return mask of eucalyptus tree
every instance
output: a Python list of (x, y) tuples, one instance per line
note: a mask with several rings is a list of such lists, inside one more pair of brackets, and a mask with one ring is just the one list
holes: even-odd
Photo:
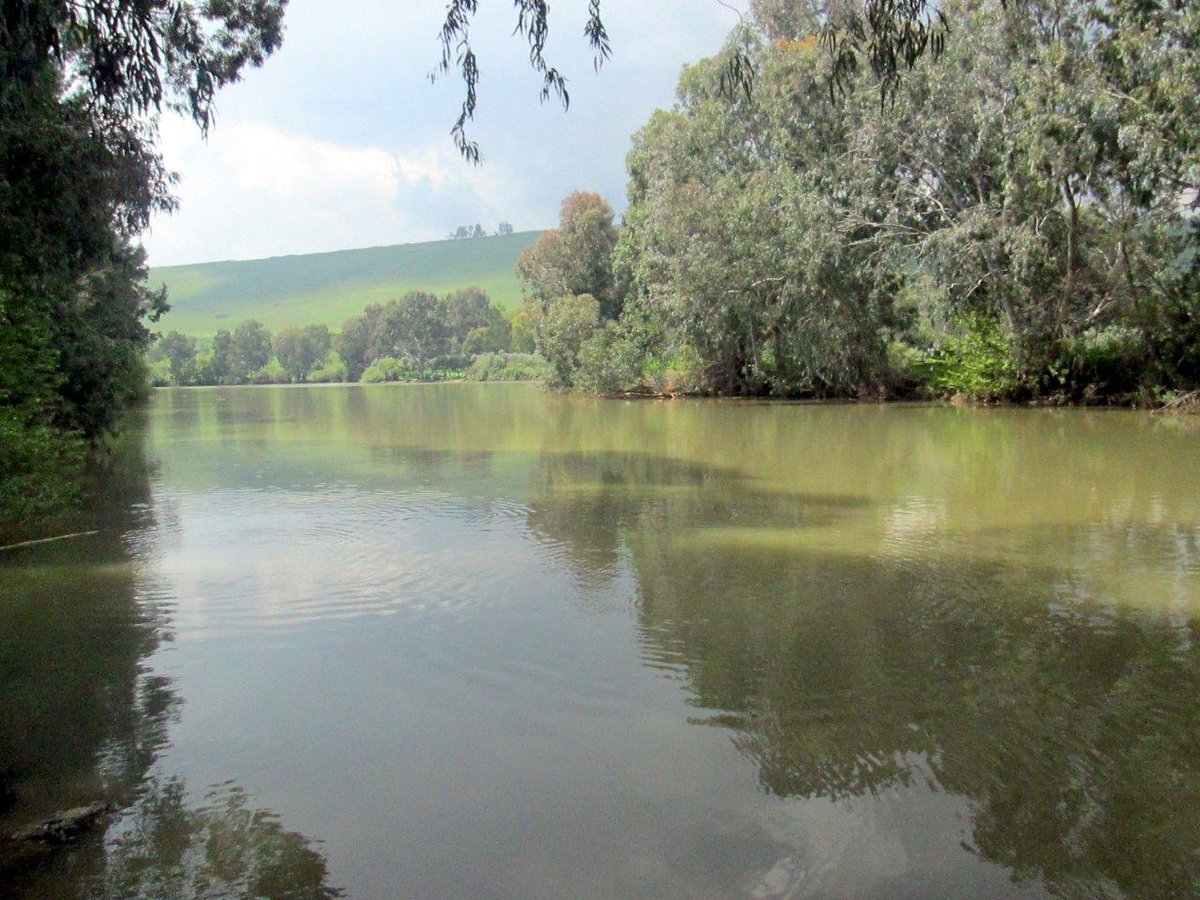
[(375, 358), (390, 357), (411, 359), (418, 376), (424, 378), (438, 358), (444, 356), (449, 350), (450, 333), (445, 320), (443, 303), (436, 295), (423, 291), (413, 291), (384, 305), (381, 321), (380, 350)]
[(362, 313), (347, 320), (333, 340), (334, 348), (341, 357), (347, 367), (347, 378), (351, 381), (358, 381), (362, 374), (373, 361), (381, 356), (386, 355), (386, 351), (379, 344), (378, 335), (383, 314), (383, 306), (379, 304), (369, 304)]
[(496, 324), (504, 319), (502, 313), (493, 306), (488, 295), (477, 286), (452, 292), (444, 297), (441, 302), (442, 307), (441, 314), (447, 332), (448, 352), (459, 354), (463, 353), (468, 336), (477, 331), (487, 332), (489, 328), (503, 327)]
[(553, 372), (552, 383), (558, 386), (569, 387), (574, 385), (576, 372), (579, 366), (579, 354), (586, 341), (593, 335), (600, 324), (600, 303), (589, 294), (565, 296), (550, 304), (539, 318), (536, 337), (538, 353), (550, 363)]
[(301, 332), (301, 346), (304, 358), (303, 362), (309, 366), (304, 374), (304, 378), (316, 367), (324, 363), (332, 347), (332, 337), (327, 325), (307, 325)]
[(1197, 332), (1187, 333), (1189, 305), (1194, 311), (1196, 272), (1185, 261), (1195, 254), (1197, 220), (1187, 204), (1200, 184), (1200, 155), (1194, 126), (1199, 72), (1191, 47), (1198, 46), (1197, 4), (1114, 4), (1029, 2), (1004, 12), (986, 3), (947, 4), (965, 38), (951, 46), (937, 66), (918, 66), (893, 105), (869, 118), (861, 136), (866, 157), (890, 160), (888, 176), (870, 196), (893, 212), (879, 227), (881, 238), (913, 251), (931, 275), (943, 317), (979, 312), (1000, 322), (1028, 391), (1077, 391), (1082, 381), (1107, 382), (1106, 390), (1130, 388), (1137, 379), (1167, 382), (1200, 375), (1183, 354), (1164, 352), (1168, 344), (1195, 347)]
[(561, 204), (559, 226), (542, 233), (536, 243), (522, 252), (516, 264), (516, 273), (521, 280), (526, 296), (541, 310), (562, 297), (588, 293), (596, 299), (605, 318), (615, 318), (620, 312), (620, 300), (612, 272), (612, 254), (617, 238), (612, 207), (599, 193), (573, 192)]
[[(655, 308), (679, 346), (695, 358), (703, 384), (724, 393), (797, 392), (878, 394), (885, 382), (883, 327), (889, 316), (879, 270), (864, 245), (843, 233), (845, 195), (837, 189), (838, 167), (849, 145), (853, 118), (845, 105), (829, 103), (818, 82), (826, 58), (815, 52), (815, 42), (798, 50), (757, 49), (761, 55), (787, 54), (787, 65), (766, 70), (755, 97), (728, 96), (718, 88), (725, 63), (720, 57), (687, 69), (681, 79), (677, 110), (657, 113), (635, 138), (630, 157), (630, 204), (617, 253), (617, 268), (634, 292), (626, 304)], [(811, 87), (816, 99), (808, 103), (783, 76), (800, 67), (795, 83)], [(793, 118), (801, 123), (793, 136), (787, 130)]]
[(235, 369), (232, 332), (227, 329), (218, 329), (213, 338), (210, 354), (204, 375), (204, 384), (226, 384), (233, 383)]
[(270, 332), (258, 320), (247, 320), (240, 323), (232, 333), (231, 346), (231, 359), (232, 377), (239, 383), (247, 381), (257, 372), (270, 362), (272, 354), (272, 340)]
[[(1200, 183), (1195, 122), (1199, 4), (1022, 3), (1006, 11), (987, 1), (945, 3), (961, 34), (937, 62), (919, 61), (883, 106), (871, 74), (847, 75), (841, 97), (828, 94), (839, 62), (822, 47), (820, 6), (761, 2), (753, 29), (736, 33), (721, 54), (684, 71), (675, 110), (656, 113), (633, 141), (626, 223), (615, 253), (617, 280), (631, 292), (625, 307), (656, 318), (678, 357), (694, 360), (704, 385), (725, 392), (875, 393), (914, 376), (929, 378), (949, 365), (986, 373), (971, 383), (988, 395), (1049, 394), (1071, 397), (1195, 383), (1199, 374), (1195, 201)], [(730, 95), (722, 86), (730, 53), (749, 53), (759, 78), (754, 93)]]

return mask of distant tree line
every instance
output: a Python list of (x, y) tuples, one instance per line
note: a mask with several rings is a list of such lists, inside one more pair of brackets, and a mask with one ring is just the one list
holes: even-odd
[(470, 239), (491, 236), (502, 236), (514, 234), (514, 229), (510, 222), (503, 221), (498, 224), (497, 231), (489, 233), (479, 222), (473, 225), (460, 225), (448, 235), (449, 239)]
[(434, 380), (454, 376), (488, 380), (523, 380), (543, 377), (546, 364), (531, 354), (534, 339), (523, 312), (508, 318), (479, 288), (469, 288), (440, 296), (417, 290), (392, 301), (368, 306), (361, 315), (351, 317), (335, 335), (324, 325), (285, 328), (273, 334), (257, 320), (246, 320), (232, 330), (220, 329), (207, 345), (175, 330), (162, 336), (148, 355), (159, 385), (216, 385)]
[[(951, 0), (940, 7), (957, 23), (957, 36), (938, 61), (920, 60), (884, 105), (869, 71), (845, 76), (843, 94), (830, 97), (831, 57), (820, 46), (821, 22), (809, 6), (785, 0), (755, 0), (750, 31), (739, 30), (722, 54), (683, 71), (675, 109), (656, 112), (633, 139), (629, 165), (629, 204), (619, 233), (606, 203), (596, 195), (573, 195), (564, 203), (560, 228), (545, 233), (517, 262), (538, 349), (552, 365), (557, 383), (589, 389), (822, 397), (965, 396), (987, 400), (1155, 404), (1200, 386), (1200, 3), (1096, 3), (1079, 0), (1001, 4)], [(756, 90), (731, 96), (720, 88), (733, 45), (753, 58)]]

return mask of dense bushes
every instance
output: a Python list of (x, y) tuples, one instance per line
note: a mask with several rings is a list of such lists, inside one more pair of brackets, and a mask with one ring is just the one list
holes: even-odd
[(911, 361), (911, 371), (937, 395), (959, 395), (982, 400), (992, 400), (1017, 397), (1021, 384), (1013, 359), (1013, 349), (998, 322), (979, 316), (963, 318), (943, 339), (937, 347)]
[(551, 371), (545, 360), (535, 354), (521, 353), (485, 353), (476, 357), (467, 372), (467, 379), (474, 381), (545, 381), (549, 379)]
[(0, 408), (0, 509), (5, 515), (0, 524), (0, 538), (5, 538), (15, 526), (52, 512), (76, 500), (79, 495), (78, 477), (84, 463), (86, 447), (82, 439), (69, 433), (63, 433), (35, 417), (31, 420), (14, 408)]
[(365, 384), (369, 384), (407, 380), (412, 379), (414, 371), (411, 360), (402, 360), (392, 357), (381, 357), (368, 366), (359, 380)]

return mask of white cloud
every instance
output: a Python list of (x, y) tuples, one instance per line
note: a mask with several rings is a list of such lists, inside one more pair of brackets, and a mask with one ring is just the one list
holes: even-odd
[(207, 142), (201, 141), (191, 124), (178, 119), (164, 125), (162, 147), (166, 163), (183, 175), (177, 190), (182, 207), (172, 218), (157, 218), (145, 241), (155, 266), (213, 259), (250, 258), (441, 238), (457, 224), (505, 217), (505, 204), (515, 204), (522, 180), (493, 166), (485, 171), (464, 167), (451, 146), (430, 146), (415, 154), (401, 155), (379, 146), (349, 146), (305, 137), (253, 122), (222, 122)]
[(438, 54), (436, 34), (445, 6), (436, 0), (397, 5), (393, 0), (290, 0), (284, 46), (263, 67), (220, 93), (218, 122), (205, 144), (189, 122), (165, 121), (162, 146), (167, 165), (181, 174), (180, 213), (156, 219), (146, 241), (152, 265), (309, 252), (440, 238), (459, 224), (511, 222), (520, 230), (553, 225), (561, 198), (575, 189), (600, 190), (620, 211), (628, 137), (657, 106), (670, 105), (680, 66), (716, 51), (737, 16), (716, 0), (665, 0), (603, 7), (614, 45), (614, 59), (596, 76), (581, 32), (587, 0), (554, 0), (549, 55), (570, 76), (571, 110), (537, 102), (538, 80), (512, 27), (512, 4), (482, 3), (473, 38), (481, 59), (480, 112), (472, 134), (482, 145), (486, 165), (474, 169), (458, 157), (447, 133), (462, 100), (462, 85), (452, 73), (432, 87), (425, 78)]

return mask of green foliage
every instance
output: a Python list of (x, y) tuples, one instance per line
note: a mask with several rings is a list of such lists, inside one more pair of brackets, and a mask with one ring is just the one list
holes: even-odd
[(977, 316), (962, 320), (960, 332), (947, 337), (939, 348), (918, 361), (913, 368), (914, 373), (938, 393), (963, 396), (982, 401), (1014, 399), (1021, 387), (1011, 342), (1005, 339), (998, 323)]
[(220, 329), (216, 334), (213, 339), (208, 369), (202, 371), (203, 379), (200, 383), (207, 384), (224, 384), (235, 383), (233, 356), (233, 340), (232, 333), (226, 329)]
[(214, 96), (220, 88), (237, 81), (246, 67), (260, 65), (282, 42), (282, 20), (286, 0), (226, 0), (219, 2), (148, 0), (134, 4), (100, 0), (78, 0), (69, 4), (37, 0), (13, 0), (5, 6), (3, 41), (5, 82), (20, 86), (46, 66), (72, 75), (74, 93), (87, 103), (101, 128), (123, 127), (119, 123), (138, 123), (152, 132), (163, 106), (189, 114), (205, 132), (212, 120)]
[(612, 254), (617, 238), (611, 206), (597, 193), (574, 192), (562, 202), (559, 228), (542, 233), (536, 244), (523, 252), (517, 261), (515, 269), (525, 289), (526, 297), (541, 309), (567, 295), (589, 294), (598, 300), (602, 317), (615, 318), (620, 312), (621, 300), (617, 291), (612, 268)]
[(232, 377), (236, 383), (243, 383), (268, 364), (271, 359), (272, 342), (270, 332), (260, 323), (255, 320), (247, 320), (238, 325), (231, 336), (229, 357)]
[(512, 326), (508, 319), (499, 314), (485, 326), (480, 326), (471, 330), (461, 344), (460, 353), (464, 355), (471, 356), (487, 353), (503, 352), (512, 345)]
[(501, 311), (491, 303), (489, 296), (476, 286), (451, 293), (442, 299), (440, 314), (445, 326), (448, 355), (472, 355), (483, 352), (499, 352), (507, 349), (511, 341), (511, 327)]
[(325, 325), (309, 325), (302, 329), (293, 327), (284, 329), (275, 336), (272, 342), (272, 348), (275, 356), (291, 381), (299, 383), (307, 380), (310, 372), (325, 359), (332, 346), (331, 334)]
[(371, 305), (360, 315), (348, 319), (334, 339), (334, 348), (346, 365), (348, 380), (358, 381), (364, 371), (371, 362), (383, 354), (381, 350), (382, 341), (376, 336), (381, 327), (382, 307), (378, 305)]
[(527, 306), (522, 306), (511, 313), (509, 317), (511, 341), (511, 346), (514, 351), (522, 353), (534, 353), (536, 348), (536, 316), (533, 310)]
[(369, 305), (362, 314), (346, 321), (333, 343), (344, 364), (349, 380), (360, 380), (375, 362), (386, 358), (407, 360), (410, 377), (425, 379), (450, 370), (459, 371), (469, 366), (471, 356), (481, 352), (502, 352), (508, 350), (511, 342), (511, 326), (501, 311), (491, 304), (488, 295), (478, 288), (467, 288), (439, 298), (429, 292), (414, 291), (388, 303)]
[[(142, 354), (152, 338), (145, 322), (154, 322), (166, 310), (165, 292), (146, 288), (144, 254), (135, 242), (153, 212), (172, 209), (169, 176), (154, 147), (158, 112), (165, 101), (207, 125), (214, 90), (237, 78), (243, 66), (257, 63), (278, 44), (280, 3), (201, 5), (153, 3), (134, 6), (89, 0), (81, 3), (18, 2), (6, 6), (0, 34), (0, 322), (4, 331), (0, 361), (0, 404), (13, 463), (4, 471), (0, 527), (48, 504), (37, 498), (66, 496), (50, 483), (64, 480), (53, 473), (59, 462), (68, 473), (79, 440), (94, 446), (144, 394), (148, 378)], [(34, 447), (47, 464), (25, 467)], [(28, 441), (15, 433), (27, 428)]]
[(468, 380), (501, 382), (542, 381), (548, 380), (553, 373), (545, 360), (534, 354), (515, 352), (511, 353), (485, 353), (476, 357), (467, 372), (466, 376)]
[(389, 356), (385, 356), (374, 361), (362, 374), (359, 380), (365, 384), (372, 384), (408, 380), (414, 373), (413, 365), (411, 360), (404, 360)]
[[(1049, 366), (1045, 391), (1069, 402), (1093, 402), (1101, 398), (1124, 401), (1136, 400), (1144, 390), (1148, 376), (1158, 368), (1146, 334), (1140, 329), (1114, 324), (1102, 328), (1090, 329), (1062, 346), (1062, 361)], [(1161, 377), (1155, 380), (1168, 384)]]
[[(174, 331), (162, 338), (153, 350), (181, 374), (173, 378), (174, 384), (264, 384), (318, 382), (420, 380), (463, 374), (477, 355), (503, 355), (510, 349), (512, 325), (480, 288), (468, 288), (440, 297), (424, 291), (411, 292), (394, 301), (369, 306), (363, 313), (348, 320), (339, 334), (332, 336), (325, 325), (285, 328), (273, 337), (259, 321), (247, 320), (233, 330), (219, 329), (208, 348), (198, 350), (196, 340)], [(542, 377), (533, 365), (521, 360), (519, 378)]]
[(35, 419), (31, 421), (17, 410), (10, 407), (0, 407), (0, 532), (1, 539), (20, 533), (21, 528), (78, 500), (80, 496), (79, 478), (85, 459), (86, 444), (76, 435), (63, 432)]
[(292, 378), (276, 358), (271, 358), (268, 362), (258, 369), (250, 373), (247, 378), (248, 383), (258, 385), (287, 384), (292, 382)]
[(348, 380), (347, 366), (336, 351), (330, 349), (321, 365), (311, 371), (308, 376), (308, 382), (313, 383), (336, 383), (343, 382)]
[(436, 296), (428, 292), (416, 291), (405, 295), (398, 300), (385, 305), (382, 317), (382, 332), (380, 336), (388, 353), (401, 355), (411, 360), (413, 369), (420, 378), (426, 377), (434, 361), (450, 352), (451, 331), (446, 318), (446, 308)]
[[(686, 72), (680, 84), (681, 110), (657, 114), (639, 135), (629, 156), (631, 205), (616, 253), (618, 272), (634, 289), (626, 307), (653, 310), (678, 346), (687, 346), (700, 364), (707, 389), (729, 394), (806, 393), (819, 395), (877, 393), (888, 378), (881, 330), (889, 321), (890, 278), (866, 243), (846, 227), (844, 205), (830, 187), (830, 158), (844, 142), (848, 119), (835, 107), (815, 105), (805, 111), (804, 145), (790, 146), (784, 130), (770, 122), (766, 109), (725, 101), (713, 86), (721, 64), (711, 61)], [(814, 78), (821, 59), (805, 55), (803, 78)], [(790, 109), (799, 98), (780, 98), (777, 103)]]
[(62, 378), (59, 388), (60, 404), (58, 424), (81, 431), (93, 443), (111, 430), (126, 411), (145, 397), (147, 378), (143, 354), (152, 337), (143, 320), (148, 317), (153, 321), (166, 306), (163, 297), (146, 291), (139, 282), (144, 273), (144, 255), (140, 248), (114, 247), (103, 264), (98, 264), (76, 283), (71, 301), (60, 305), (56, 311), (59, 368)]
[(197, 355), (197, 343), (195, 339), (184, 335), (177, 331), (171, 331), (159, 339), (158, 346), (168, 362), (170, 377), (177, 384), (185, 384), (189, 382)]
[[(141, 228), (156, 201), (161, 168), (152, 152), (139, 144), (131, 146), (132, 132), (115, 136), (99, 131), (83, 101), (61, 99), (56, 72), (48, 64), (24, 91), (8, 81), (0, 89), (0, 235), (0, 312), (4, 329), (0, 402), (18, 408), (28, 422), (40, 421), (96, 441), (143, 392), (145, 377), (141, 356), (151, 337), (142, 319), (158, 317), (166, 306), (163, 295), (143, 289), (143, 253), (129, 244), (129, 230)], [(0, 35), (0, 67), (10, 62), (11, 48)]]
[(617, 323), (610, 320), (603, 323), (581, 346), (578, 355), (578, 367), (573, 377), (576, 386), (585, 391), (596, 393), (616, 393), (636, 390), (642, 387), (644, 382), (643, 374), (644, 356), (632, 338)]
[[(684, 70), (675, 110), (657, 112), (636, 136), (628, 158), (630, 203), (612, 260), (625, 311), (653, 317), (664, 345), (647, 354), (641, 374), (675, 356), (694, 360), (700, 389), (721, 393), (875, 397), (910, 388), (915, 373), (935, 391), (1001, 399), (1032, 394), (1074, 401), (1126, 396), (1158, 384), (1184, 390), (1200, 384), (1196, 196), (1200, 181), (1200, 53), (1200, 9), (1194, 4), (996, 4), (957, 0), (939, 8), (957, 24), (957, 37), (937, 63), (921, 60), (881, 107), (875, 79), (837, 68), (841, 56), (823, 52), (815, 35), (829, 26), (822, 7), (760, 0), (749, 31), (738, 29), (721, 55)], [(758, 77), (754, 92), (734, 96), (722, 87), (732, 57), (745, 54)], [(597, 384), (616, 384), (597, 345), (587, 356)], [(832, 77), (844, 90), (838, 98), (826, 90)]]
[(173, 382), (171, 375), (169, 361), (165, 358), (153, 360), (147, 357), (146, 364), (148, 384), (150, 388), (170, 386)]
[(288, 327), (274, 335), (272, 342), (272, 349), (276, 358), (292, 380), (299, 382), (303, 380), (312, 366), (313, 361), (308, 355), (303, 345), (301, 330), (295, 327)]
[(549, 303), (537, 319), (537, 351), (549, 364), (553, 374), (550, 382), (555, 386), (572, 387), (579, 362), (579, 353), (584, 344), (598, 328), (600, 323), (600, 306), (597, 300), (588, 293), (574, 296), (566, 296)]

